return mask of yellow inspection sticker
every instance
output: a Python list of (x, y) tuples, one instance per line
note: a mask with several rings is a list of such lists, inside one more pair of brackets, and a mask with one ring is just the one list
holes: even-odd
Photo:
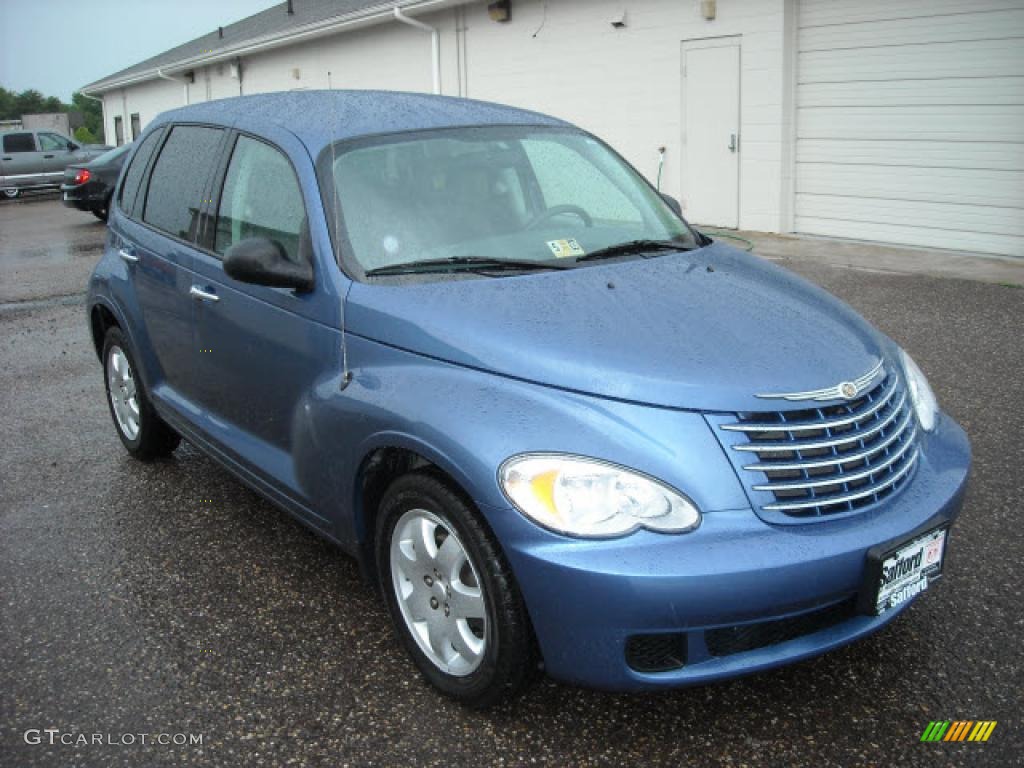
[(575, 239), (559, 239), (557, 240), (547, 241), (547, 244), (556, 258), (576, 257), (585, 255), (585, 252)]

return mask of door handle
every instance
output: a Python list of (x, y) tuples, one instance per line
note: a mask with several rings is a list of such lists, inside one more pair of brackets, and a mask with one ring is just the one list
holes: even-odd
[(194, 285), (190, 288), (190, 296), (201, 301), (210, 301), (215, 302), (219, 301), (219, 297), (214, 293), (205, 291), (198, 286)]
[(120, 258), (126, 262), (131, 263), (136, 263), (139, 261), (139, 257), (123, 249), (119, 249), (119, 254)]
[(736, 152), (738, 147), (737, 134), (733, 133), (730, 136), (730, 142), (728, 148), (730, 152)]
[(45, 160), (46, 159), (51, 159), (55, 156), (52, 154), (47, 154), (43, 156)]
[(13, 159), (13, 157), (5, 156), (1, 158), (0, 159), (1, 159), (5, 161), (12, 161)]

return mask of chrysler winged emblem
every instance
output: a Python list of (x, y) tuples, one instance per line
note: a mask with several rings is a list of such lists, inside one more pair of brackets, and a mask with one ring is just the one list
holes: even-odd
[(879, 361), (873, 368), (863, 375), (852, 381), (845, 381), (829, 387), (802, 392), (757, 394), (756, 397), (764, 399), (783, 399), (789, 401), (823, 401), (843, 399), (852, 400), (868, 389), (883, 371), (883, 362)]

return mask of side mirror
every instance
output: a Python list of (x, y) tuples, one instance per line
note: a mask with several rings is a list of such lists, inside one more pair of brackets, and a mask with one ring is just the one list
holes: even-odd
[(660, 193), (660, 195), (663, 200), (678, 216), (682, 217), (682, 211), (681, 206), (678, 200), (672, 196), (665, 193)]
[(224, 255), (223, 268), (226, 274), (239, 281), (263, 286), (292, 288), (299, 291), (310, 291), (314, 285), (313, 271), (310, 263), (296, 264), (287, 260), (283, 247), (278, 242), (260, 237), (243, 240), (230, 247)]
[(67, 151), (72, 152), (78, 149), (77, 145), (72, 142), (69, 141), (67, 144)]

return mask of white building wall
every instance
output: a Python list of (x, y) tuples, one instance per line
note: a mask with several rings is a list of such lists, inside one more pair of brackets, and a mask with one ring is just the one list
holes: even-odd
[[(698, 0), (547, 0), (514, 0), (511, 22), (493, 22), (483, 1), (415, 17), (441, 30), (442, 93), (498, 102), (548, 113), (578, 124), (605, 139), (654, 182), (658, 173), (658, 147), (667, 147), (661, 189), (687, 200), (681, 129), (682, 95), (682, 41), (717, 36), (741, 35), (741, 134), (739, 223), (742, 228), (781, 232), (787, 224), (789, 169), (784, 95), (788, 84), (783, 53), (793, 0), (719, 0), (716, 20), (704, 20)], [(242, 61), (241, 93), (324, 88), (373, 88), (427, 92), (432, 90), (430, 34), (394, 21), (245, 57)], [(127, 127), (130, 111), (139, 111), (144, 126), (160, 111), (183, 104), (182, 86), (164, 80), (127, 87), (124, 92), (135, 107), (124, 112)], [(236, 95), (240, 88), (227, 63), (197, 70), (189, 92), (190, 103)], [(108, 95), (107, 134), (113, 136), (112, 115), (121, 113), (119, 91)], [(626, 7), (626, 27), (617, 30), (609, 22)]]
[[(667, 147), (661, 190), (681, 196), (685, 208), (687, 195), (682, 157), (682, 41), (741, 34), (741, 84), (740, 227), (778, 232), (782, 225), (784, 48), (784, 0), (725, 0), (717, 3), (717, 19), (705, 21), (696, 0), (648, 0), (626, 4), (612, 0), (518, 0), (513, 4), (511, 21), (500, 25), (488, 19), (486, 5), (478, 4), (466, 7), (466, 51), (469, 97), (506, 103), (552, 114), (580, 125), (608, 141), (653, 182), (657, 176), (659, 146)], [(616, 30), (609, 21), (626, 7), (626, 27)]]
[(125, 142), (131, 141), (131, 122), (130, 117), (134, 112), (140, 115), (141, 126), (143, 130), (150, 121), (163, 111), (179, 107), (185, 103), (184, 84), (160, 79), (137, 84), (104, 94), (104, 127), (106, 143), (113, 145), (115, 140), (114, 117), (120, 115), (123, 119)]
[[(248, 57), (243, 61), (243, 90), (245, 94), (300, 89), (378, 89), (432, 92), (431, 37), (426, 32), (395, 21), (315, 40), (296, 46), (276, 49)], [(438, 27), (442, 35), (442, 83), (457, 87), (457, 78), (451, 66), (454, 54), (454, 10), (432, 14), (418, 15), (416, 19)]]

